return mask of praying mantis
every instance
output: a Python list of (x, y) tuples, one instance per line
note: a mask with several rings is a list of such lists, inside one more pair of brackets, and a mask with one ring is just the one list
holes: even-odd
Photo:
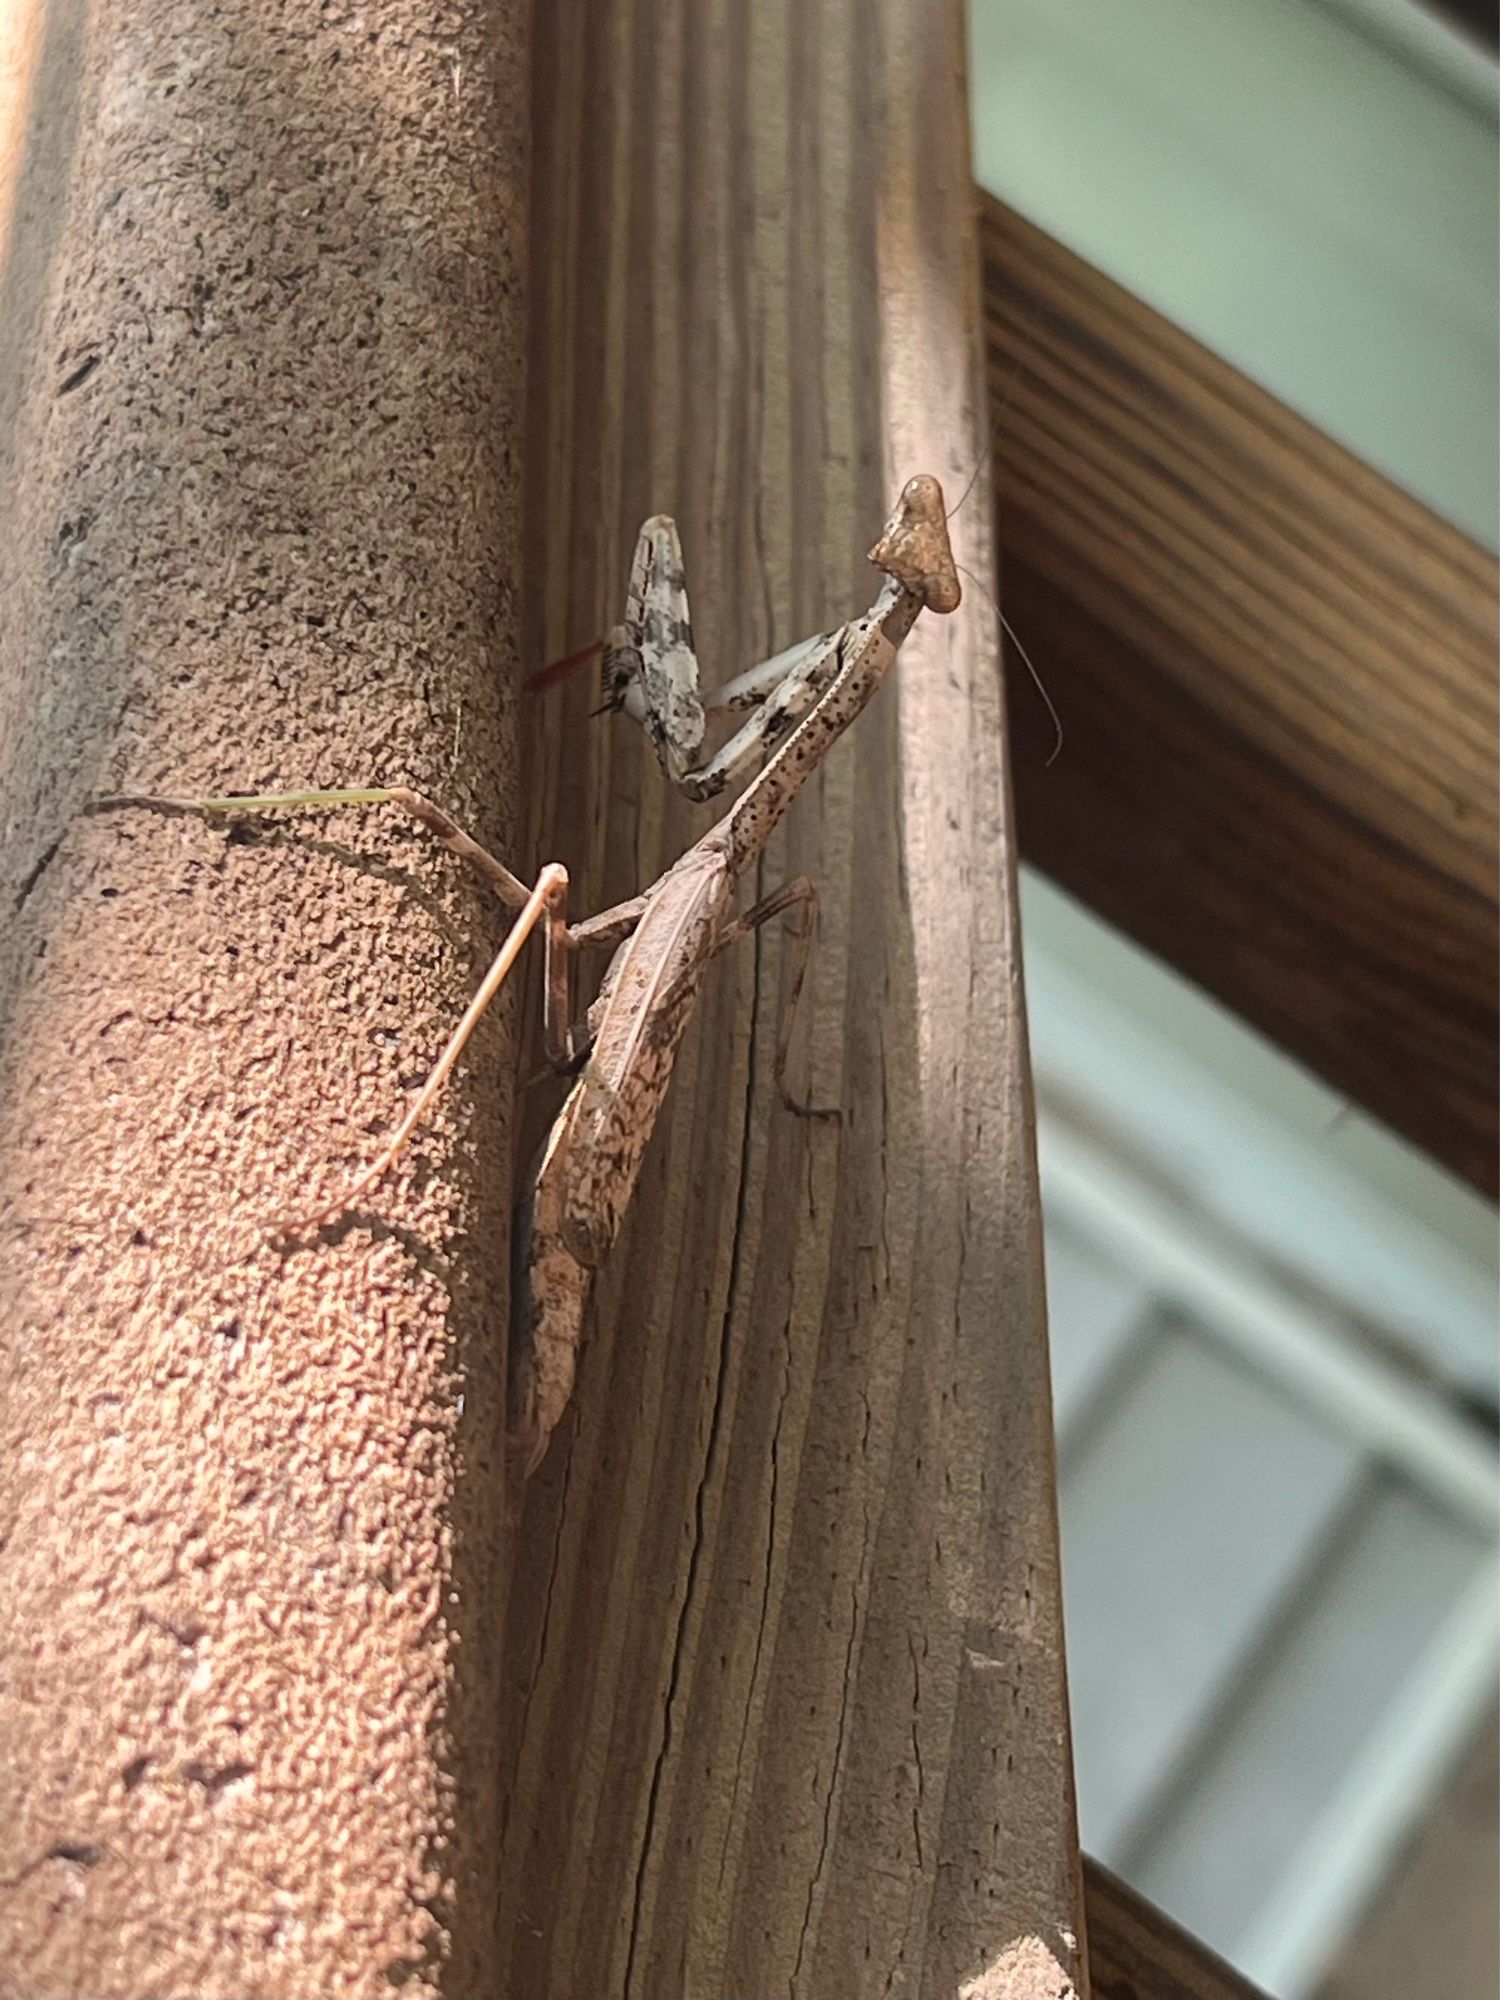
[[(648, 520), (638, 538), (624, 620), (600, 646), (607, 708), (619, 709), (645, 730), (670, 781), (697, 801), (716, 797), (768, 751), (764, 765), (727, 812), (646, 891), (597, 915), (569, 923), (566, 869), (548, 863), (530, 888), (423, 795), (398, 785), (178, 800), (131, 793), (98, 803), (194, 809), (211, 814), (384, 803), (402, 808), (482, 873), (517, 917), (471, 1003), (382, 1154), (333, 1204), (283, 1229), (308, 1226), (348, 1207), (384, 1175), (443, 1086), (481, 1015), (502, 986), (532, 929), (542, 926), (544, 946), (543, 1042), (551, 1065), (578, 1073), (525, 1185), (514, 1234), (508, 1442), (523, 1479), (535, 1472), (572, 1392), (583, 1319), (593, 1280), (618, 1235), (705, 971), (717, 954), (783, 911), (799, 910), (796, 957), (775, 1058), (774, 1079), (788, 1108), (808, 1117), (838, 1116), (799, 1103), (785, 1082), (789, 1032), (806, 969), (817, 905), (813, 883), (801, 876), (735, 916), (735, 893), (811, 772), (872, 699), (923, 609), (950, 614), (961, 598), (939, 481), (923, 474), (908, 480), (869, 558), (885, 577), (868, 612), (727, 682), (703, 702), (677, 533), (665, 515)], [(571, 1023), (572, 966), (581, 951), (612, 946), (615, 953), (582, 1024)], [(751, 710), (750, 717), (711, 760), (699, 761), (708, 713)]]

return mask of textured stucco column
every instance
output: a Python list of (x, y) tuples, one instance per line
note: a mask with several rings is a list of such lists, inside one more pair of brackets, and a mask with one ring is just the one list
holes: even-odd
[(509, 1189), (508, 1025), (493, 1021), (411, 1159), (351, 1217), (282, 1243), (263, 1224), (334, 1194), (419, 1081), (504, 924), (460, 866), (381, 813), (224, 828), (140, 811), (85, 816), (90, 797), (120, 789), (182, 792), (406, 779), (437, 795), (502, 851), (514, 834), (513, 653), (527, 147), (527, 0), (278, 5), (269, 0), (56, 0), (1, 52), (18, 82), (0, 282), (0, 801), (4, 810), (0, 1224), (0, 1993), (38, 1995), (483, 1993), (493, 1924), (504, 1236)]

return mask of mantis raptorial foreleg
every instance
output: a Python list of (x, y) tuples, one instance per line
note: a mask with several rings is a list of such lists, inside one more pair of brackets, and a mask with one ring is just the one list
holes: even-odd
[[(678, 532), (669, 516), (654, 516), (644, 524), (636, 544), (624, 620), (602, 642), (605, 707), (621, 709), (645, 731), (670, 782), (695, 801), (705, 802), (742, 780), (814, 705), (832, 677), (831, 653), (839, 634), (826, 633), (801, 642), (728, 681), (707, 697), (701, 691)], [(710, 760), (701, 758), (707, 715), (740, 713), (756, 711)]]
[(814, 648), (824, 643), (829, 635), (825, 633), (799, 642), (723, 683), (703, 699), (708, 713), (740, 713), (757, 708), (786, 681)]
[(697, 762), (706, 726), (679, 537), (672, 518), (660, 514), (647, 520), (639, 533), (632, 565), (624, 622), (612, 630), (604, 644), (603, 676), (607, 706), (634, 704), (637, 718), (647, 730), (664, 767), (676, 782)]
[[(751, 672), (761, 683), (754, 692), (755, 711), (712, 758), (690, 769), (680, 771), (665, 763), (663, 767), (678, 789), (696, 802), (705, 802), (742, 781), (813, 708), (838, 672), (839, 630), (802, 644)], [(779, 677), (767, 686), (764, 679), (773, 668)]]

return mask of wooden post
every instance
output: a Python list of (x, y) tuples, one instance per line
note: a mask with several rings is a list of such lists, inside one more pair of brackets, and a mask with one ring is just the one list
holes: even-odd
[[(994, 606), (982, 580), (953, 620), (930, 620), (903, 655), (897, 678), (818, 776), (765, 862), (762, 889), (806, 869), (824, 898), (812, 986), (793, 1063), (798, 1086), (845, 1109), (841, 1128), (797, 1122), (777, 1106), (770, 1060), (788, 958), (774, 929), (712, 971), (625, 1234), (600, 1283), (576, 1404), (526, 1500), (509, 1632), (504, 1991), (520, 1994), (1067, 1995), (1079, 1990), (1081, 1911), (1065, 1706), (1039, 1234)], [(538, 660), (572, 649), (617, 617), (638, 522), (665, 509), (682, 525), (698, 644), (711, 672), (732, 672), (868, 602), (874, 577), (863, 558), (903, 477), (925, 469), (943, 478), (960, 558), (979, 580), (993, 573), (961, 13), (957, 2), (594, 0), (538, 16), (530, 476)], [(666, 792), (635, 731), (586, 717), (592, 688), (546, 697), (529, 753), (535, 852), (565, 859), (585, 910), (647, 882), (708, 819)]]
[(0, 1238), (5, 1378), (0, 1404), (0, 1817), (5, 1853), (0, 1985), (26, 1994), (486, 1992), (495, 1916), (500, 1457), (511, 1050), (498, 1018), (411, 1162), (367, 1210), (288, 1249), (262, 1225), (339, 1188), (426, 1069), (504, 925), (467, 873), (398, 821), (354, 813), (240, 831), (142, 812), (82, 816), (90, 796), (121, 789), (186, 791), (407, 778), (503, 847), (513, 838), (512, 708), (524, 292), (529, 8), (379, 0), (357, 9), (54, 0), (5, 56), (24, 75), (0, 300), (7, 392), (0, 404), (0, 795), (6, 803)]

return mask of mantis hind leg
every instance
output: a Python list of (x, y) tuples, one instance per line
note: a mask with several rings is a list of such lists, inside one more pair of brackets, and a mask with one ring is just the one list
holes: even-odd
[[(406, 812), (452, 852), (475, 867), (508, 907), (526, 917), (523, 935), (540, 922), (543, 930), (545, 955), (543, 1038), (549, 1066), (566, 1067), (574, 1060), (574, 1037), (570, 1026), (572, 954), (577, 944), (596, 941), (592, 933), (604, 928), (609, 918), (630, 918), (631, 906), (623, 905), (585, 927), (591, 935), (576, 939), (567, 922), (567, 880), (565, 871), (553, 869), (547, 896), (533, 909), (535, 892), (461, 827), (447, 812), (412, 787), (353, 787), (195, 797), (130, 794), (114, 795), (92, 801), (91, 811), (130, 807), (227, 817), (276, 810), (324, 810), (353, 805), (391, 804)], [(639, 912), (620, 934), (627, 934)]]
[(531, 930), (540, 922), (555, 925), (562, 919), (568, 888), (567, 872), (560, 864), (547, 864), (476, 992), (433, 1067), (381, 1154), (337, 1199), (308, 1214), (277, 1223), (279, 1234), (299, 1233), (350, 1207), (387, 1173), (434, 1102), (483, 1015), (506, 980)]
[(785, 1076), (792, 1033), (808, 967), (817, 914), (817, 890), (810, 878), (798, 877), (755, 904), (721, 933), (714, 946), (715, 955), (790, 908), (798, 908), (800, 920), (793, 942), (793, 963), (790, 988), (780, 1022), (773, 1076), (783, 1103), (797, 1116), (836, 1123), (843, 1118), (838, 1107), (814, 1107), (794, 1096)]
[(556, 936), (549, 930), (544, 1013), (544, 1051), (547, 1068), (522, 1083), (526, 1089), (548, 1074), (576, 1074), (592, 1045), (592, 1009), (570, 1024), (572, 993), (570, 973), (573, 956), (585, 949), (616, 948), (635, 931), (648, 905), (648, 897), (637, 896), (571, 925)]
[(88, 809), (95, 812), (128, 807), (225, 817), (279, 810), (327, 810), (352, 805), (391, 804), (403, 810), (435, 836), (441, 844), (475, 867), (510, 909), (524, 910), (533, 891), (437, 805), (411, 786), (394, 786), (315, 789), (266, 793), (186, 797), (131, 793), (93, 799)]

